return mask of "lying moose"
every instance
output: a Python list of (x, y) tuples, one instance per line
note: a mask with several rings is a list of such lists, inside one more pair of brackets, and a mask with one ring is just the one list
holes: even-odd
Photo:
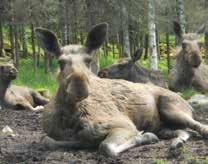
[(99, 147), (100, 152), (110, 156), (115, 156), (124, 151), (135, 146), (157, 142), (158, 138), (156, 135), (162, 138), (174, 138), (172, 144), (173, 149), (177, 147), (187, 140), (191, 135), (182, 128), (190, 128), (196, 131), (205, 138), (208, 138), (208, 126), (201, 123), (193, 119), (192, 112), (192, 107), (183, 99), (175, 93), (166, 89), (153, 85), (138, 83), (134, 83), (123, 80), (111, 79), (103, 79), (98, 77), (90, 71), (89, 66), (92, 60), (91, 55), (94, 51), (100, 47), (105, 40), (108, 26), (105, 22), (94, 27), (89, 33), (85, 46), (77, 45), (71, 45), (60, 48), (58, 41), (54, 33), (42, 28), (37, 28), (36, 31), (42, 47), (44, 50), (57, 55), (60, 68), (60, 72), (58, 76), (58, 82), (59, 86), (56, 94), (46, 107), (43, 116), (43, 127), (47, 135), (42, 141), (45, 146), (50, 149), (67, 148), (84, 148)]
[(119, 79), (123, 79), (134, 82), (143, 83), (150, 83), (166, 88), (166, 85), (161, 72), (159, 71), (149, 70), (137, 64), (136, 62), (141, 58), (143, 50), (142, 49), (138, 49), (131, 57), (129, 60), (129, 58), (125, 58), (118, 61), (118, 63), (116, 63), (103, 69), (102, 69), (98, 72), (98, 76), (102, 78)]
[(169, 76), (169, 88), (174, 91), (181, 91), (185, 89), (193, 87), (197, 90), (201, 91), (202, 92), (207, 92), (208, 90), (208, 66), (200, 63), (202, 62), (202, 61), (200, 53), (200, 48), (198, 42), (198, 34), (202, 33), (204, 31), (205, 27), (206, 26), (202, 26), (196, 33), (191, 33), (183, 34), (181, 28), (180, 24), (176, 22), (174, 22), (174, 29), (175, 33), (182, 41), (182, 45), (177, 50), (175, 55), (176, 59), (176, 63), (175, 67), (171, 70), (171, 72)]
[(9, 63), (4, 63), (0, 64), (0, 107), (3, 108), (23, 109), (27, 110), (36, 111), (43, 109), (43, 105), (47, 104), (49, 101), (48, 99), (42, 96), (36, 91), (32, 89), (24, 87), (14, 85), (10, 85), (12, 80), (16, 79), (17, 73), (17, 71), (13, 64)]

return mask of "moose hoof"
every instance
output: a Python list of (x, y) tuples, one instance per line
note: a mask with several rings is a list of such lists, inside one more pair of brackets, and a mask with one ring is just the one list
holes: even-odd
[(118, 151), (117, 153), (115, 145), (112, 144), (102, 143), (101, 144), (99, 147), (99, 152), (104, 155), (113, 157), (118, 155)]
[(203, 137), (207, 139), (208, 139), (208, 126), (206, 125), (204, 125), (202, 126), (200, 131), (202, 132), (200, 133), (202, 136)]
[(41, 140), (41, 144), (43, 145), (45, 149), (50, 150), (54, 150), (55, 148), (54, 144), (55, 146), (55, 140), (54, 140), (51, 138), (47, 136), (44, 136)]
[(146, 134), (145, 132), (142, 136), (142, 144), (147, 144), (156, 143), (160, 140), (159, 139), (155, 134), (148, 132)]
[(40, 111), (44, 109), (44, 107), (42, 106), (36, 106), (34, 109), (34, 111)]
[(183, 147), (184, 141), (180, 139), (174, 139), (171, 144), (170, 150), (171, 149), (172, 150), (177, 149)]

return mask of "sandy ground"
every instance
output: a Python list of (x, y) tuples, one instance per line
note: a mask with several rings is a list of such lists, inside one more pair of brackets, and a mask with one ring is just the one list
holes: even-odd
[[(99, 154), (96, 149), (92, 150), (72, 150), (68, 151), (64, 150), (52, 151), (45, 150), (40, 143), (40, 139), (45, 135), (41, 127), (41, 113), (35, 113), (28, 111), (16, 111), (7, 109), (9, 110), (0, 110), (0, 130), (7, 125), (14, 130), (17, 135), (14, 137), (7, 137), (0, 135), (0, 164), (13, 164), (17, 163), (30, 164), (36, 163), (44, 164), (48, 163), (49, 164), (80, 164), (84, 163), (88, 164), (98, 164), (96, 163), (104, 164), (128, 164), (151, 163), (156, 163), (160, 164), (165, 163), (203, 163), (208, 162), (208, 140), (203, 140), (200, 138), (194, 138), (187, 142), (183, 148), (177, 151), (173, 152), (169, 152), (170, 140), (162, 140), (157, 144), (141, 146), (142, 147), (136, 147), (126, 152), (122, 153), (119, 157), (113, 158), (108, 158), (104, 156)], [(197, 119), (203, 122), (208, 124), (208, 113), (204, 113), (200, 111), (201, 112), (196, 113)]]

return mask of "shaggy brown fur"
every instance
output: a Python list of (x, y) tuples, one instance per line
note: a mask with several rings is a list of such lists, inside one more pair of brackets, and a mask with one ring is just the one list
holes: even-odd
[(43, 105), (47, 104), (50, 101), (46, 98), (45, 98), (42, 96), (37, 92), (36, 91), (29, 88), (14, 85), (10, 85), (11, 81), (15, 79), (17, 75), (17, 71), (13, 64), (0, 64), (0, 104), (1, 108), (8, 107), (8, 108), (19, 109), (24, 109), (28, 110), (35, 111), (43, 109)]
[(181, 34), (181, 28), (180, 26), (176, 21), (174, 25), (175, 33), (180, 37), (182, 37), (182, 47), (178, 48), (175, 55), (176, 57), (176, 66), (172, 69), (170, 74), (169, 77), (169, 88), (174, 91), (181, 91), (188, 88), (193, 87), (203, 92), (208, 91), (208, 75), (207, 77), (208, 66), (201, 64), (200, 47), (199, 49), (198, 40), (198, 33), (195, 33)]
[[(58, 52), (59, 60), (61, 70), (58, 78), (59, 88), (57, 93), (47, 106), (43, 116), (43, 127), (48, 136), (42, 140), (47, 148), (55, 149), (60, 148), (86, 148), (99, 146), (100, 152), (112, 156), (116, 155), (132, 147), (144, 144), (152, 143), (158, 141), (157, 134), (164, 138), (167, 137), (171, 138), (175, 137), (172, 143), (172, 148), (176, 148), (181, 145), (190, 137), (189, 133), (178, 128), (190, 128), (197, 131), (204, 137), (208, 138), (208, 126), (195, 121), (192, 116), (192, 109), (190, 105), (177, 94), (168, 90), (149, 84), (134, 83), (123, 80), (106, 79), (102, 79), (93, 74), (89, 69), (89, 62), (91, 58), (90, 53), (93, 49), (97, 49), (104, 41), (107, 25), (104, 23), (93, 28), (91, 32), (95, 37), (89, 40), (93, 46), (78, 46), (67, 46), (63, 48), (69, 51), (61, 51), (52, 49), (51, 46), (45, 46), (54, 43), (58, 43), (56, 38), (53, 33), (41, 28), (36, 29), (43, 48), (51, 53)], [(73, 53), (66, 53), (76, 49)]]
[(118, 62), (99, 71), (98, 76), (102, 78), (119, 79), (123, 79), (134, 82), (143, 83), (151, 83), (165, 88), (167, 87), (163, 78), (163, 76), (161, 72), (159, 71), (149, 70), (141, 66), (137, 63), (135, 62), (137, 61), (141, 58), (142, 54), (142, 49), (140, 49), (136, 51), (134, 55), (132, 55), (131, 59), (128, 58), (120, 60)]

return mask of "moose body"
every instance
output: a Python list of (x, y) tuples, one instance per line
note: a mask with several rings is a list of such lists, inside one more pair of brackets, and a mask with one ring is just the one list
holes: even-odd
[(107, 29), (106, 23), (95, 26), (89, 34), (86, 46), (77, 46), (73, 45), (60, 48), (56, 37), (53, 33), (45, 29), (40, 28), (36, 29), (42, 47), (46, 50), (57, 54), (60, 67), (60, 72), (58, 76), (59, 87), (57, 93), (47, 106), (43, 115), (43, 127), (48, 136), (41, 141), (49, 148), (53, 149), (62, 148), (83, 148), (98, 147), (101, 152), (110, 156), (114, 156), (132, 147), (144, 144), (153, 143), (158, 141), (156, 134), (164, 138), (173, 138), (172, 147), (175, 148), (179, 146), (190, 137), (190, 134), (181, 128), (190, 128), (199, 132), (204, 137), (208, 137), (208, 126), (195, 121), (192, 116), (192, 108), (188, 103), (175, 93), (160, 87), (150, 84), (133, 83), (124, 80), (110, 79), (103, 79), (98, 77), (90, 71), (90, 62), (91, 58), (90, 53), (100, 47), (104, 40)]
[(167, 88), (162, 74), (160, 71), (150, 70), (147, 69), (143, 67), (136, 63), (141, 57), (142, 55), (142, 49), (138, 49), (131, 57), (131, 59), (124, 59), (117, 61), (119, 62), (112, 65), (102, 69), (99, 71), (98, 76), (102, 78), (118, 79), (122, 79), (137, 83), (151, 83), (161, 87)]
[(4, 108), (20, 109), (24, 109), (28, 110), (35, 111), (43, 109), (43, 105), (47, 104), (49, 101), (48, 99), (42, 96), (36, 91), (32, 89), (25, 87), (18, 86), (14, 85), (10, 85), (12, 80), (14, 80), (15, 79), (17, 75), (17, 71), (13, 64), (0, 64), (0, 102), (1, 108), (6, 107)]
[(176, 60), (176, 66), (172, 69), (170, 74), (169, 77), (169, 88), (174, 91), (181, 91), (185, 89), (193, 87), (198, 90), (202, 92), (204, 92), (208, 91), (208, 66), (200, 63), (202, 62), (200, 54), (200, 49), (198, 43), (198, 34), (202, 32), (204, 30), (200, 29), (197, 33), (192, 33), (182, 34), (182, 31), (180, 25), (176, 22), (174, 22), (174, 29), (176, 34), (182, 41), (182, 46), (177, 49), (175, 54)]

